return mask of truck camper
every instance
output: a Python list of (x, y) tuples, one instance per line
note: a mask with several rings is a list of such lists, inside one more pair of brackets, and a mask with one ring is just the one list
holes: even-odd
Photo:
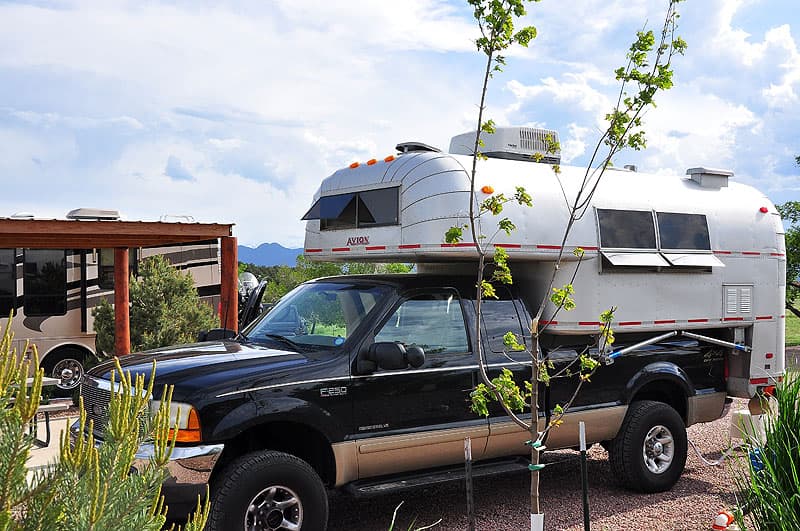
[[(562, 235), (570, 214), (567, 203), (585, 176), (583, 169), (562, 166), (558, 175), (550, 167), (559, 160), (544, 149), (549, 132), (515, 127), (485, 137), (487, 159), (479, 162), (475, 198), (469, 186), (469, 134), (454, 139), (448, 154), (416, 141), (397, 145), (398, 154), (353, 164), (323, 179), (306, 215), (305, 255), (314, 260), (416, 263), (417, 273), (398, 275), (356, 275), (318, 279), (300, 285), (234, 337), (127, 356), (120, 361), (125, 369), (149, 375), (153, 358), (159, 362), (153, 392), (173, 384), (172, 405), (181, 422), (163, 491), (171, 510), (191, 507), (209, 483), (212, 506), (207, 529), (325, 529), (328, 512), (327, 488), (363, 497), (458, 479), (463, 472), (464, 438), (471, 438), (475, 477), (527, 469), (529, 434), (510, 421), (498, 407), (482, 418), (470, 411), (470, 394), (478, 382), (478, 340), (491, 376), (507, 366), (519, 382), (531, 378), (530, 355), (505, 350), (502, 336), (511, 330), (529, 344), (532, 321), (558, 257), (564, 255), (555, 285), (567, 284), (580, 264), (574, 283), (576, 309), (567, 313), (548, 306), (542, 321), (541, 347), (562, 375), (541, 386), (538, 425), (542, 428), (574, 392), (579, 375), (566, 371), (585, 347), (595, 345), (601, 312), (616, 305), (614, 352), (591, 352), (606, 362), (583, 388), (559, 427), (549, 432), (545, 443), (550, 450), (578, 445), (578, 421), (585, 421), (587, 442), (606, 447), (615, 477), (628, 488), (648, 492), (670, 490), (683, 472), (688, 446), (686, 426), (719, 419), (730, 397), (754, 398), (783, 377), (785, 248), (780, 217), (765, 195), (732, 180), (731, 172), (694, 167), (683, 176), (645, 174), (626, 169), (609, 169), (593, 198), (580, 213), (566, 241)], [(515, 282), (497, 289), (498, 298), (484, 300), (480, 321), (475, 310), (476, 255), (472, 242), (444, 243), (448, 228), (467, 223), (470, 201), (477, 205), (486, 192), (512, 194), (521, 185), (534, 197), (532, 209), (507, 204), (504, 212), (518, 228), (509, 235), (496, 232), (496, 219), (482, 218), (480, 232), (509, 254)], [(113, 365), (107, 362), (89, 371), (81, 392), (97, 439), (102, 439)], [(153, 451), (145, 444), (138, 454), (144, 464)]]

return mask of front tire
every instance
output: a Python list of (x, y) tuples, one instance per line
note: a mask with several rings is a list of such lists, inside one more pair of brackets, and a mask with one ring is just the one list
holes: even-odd
[(328, 503), (326, 490), (319, 476), (310, 465), (295, 456), (275, 451), (264, 451), (244, 455), (230, 463), (216, 480), (212, 488), (211, 509), (206, 529), (210, 531), (247, 530), (270, 531), (289, 531), (293, 530), (322, 531), (327, 527)]
[(653, 401), (638, 401), (631, 404), (618, 434), (610, 443), (609, 456), (613, 473), (623, 485), (633, 490), (650, 493), (667, 491), (677, 482), (684, 468), (687, 455), (687, 437), (684, 423), (679, 414), (667, 404)]

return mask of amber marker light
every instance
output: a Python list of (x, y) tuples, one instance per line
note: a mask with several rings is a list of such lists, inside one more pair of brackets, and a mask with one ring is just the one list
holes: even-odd
[(349, 165), (349, 168), (353, 169), (357, 168), (360, 164), (358, 162), (354, 162)]
[(373, 165), (377, 163), (377, 160), (375, 159), (369, 159), (371, 160), (367, 161), (367, 165)]
[(393, 161), (395, 160), (395, 156), (391, 155), (383, 159), (384, 161), (384, 162), (388, 163)]
[[(200, 423), (198, 413), (191, 405), (177, 402), (171, 402), (169, 410), (169, 422), (172, 427), (169, 430), (169, 437), (175, 436), (176, 442), (185, 443), (194, 443), (202, 441), (202, 436)], [(152, 415), (156, 415), (162, 402), (153, 400), (150, 405), (150, 410)]]
[(494, 192), (494, 190), (492, 186), (486, 185), (481, 188), (481, 191), (485, 194), (493, 194)]

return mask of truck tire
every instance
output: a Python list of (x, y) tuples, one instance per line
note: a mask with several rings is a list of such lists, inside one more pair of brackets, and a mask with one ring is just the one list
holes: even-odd
[(668, 491), (678, 480), (684, 468), (687, 454), (687, 437), (684, 423), (679, 414), (669, 405), (659, 402), (646, 400), (633, 402), (629, 408), (620, 430), (616, 437), (611, 441), (609, 455), (612, 471), (622, 485), (633, 490), (650, 493)]
[(41, 365), (44, 369), (45, 376), (61, 379), (65, 369), (70, 371), (71, 375), (69, 378), (60, 382), (55, 386), (53, 394), (57, 396), (69, 396), (79, 388), (84, 376), (87, 353), (77, 348), (63, 347), (47, 354)]
[(326, 490), (319, 476), (310, 465), (295, 456), (275, 451), (263, 451), (244, 455), (230, 463), (214, 481), (211, 492), (211, 508), (206, 531), (260, 530), (271, 531), (297, 529), (312, 531), (321, 531), (326, 528), (328, 516), (328, 502)]

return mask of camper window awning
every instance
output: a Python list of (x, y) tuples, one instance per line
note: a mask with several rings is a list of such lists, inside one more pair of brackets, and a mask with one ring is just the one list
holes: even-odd
[(725, 267), (723, 263), (716, 257), (710, 254), (669, 253), (664, 253), (663, 255), (672, 265), (677, 266), (702, 267)]
[(613, 266), (634, 266), (657, 267), (669, 267), (670, 263), (657, 252), (616, 252), (602, 251), (602, 256), (608, 260)]

